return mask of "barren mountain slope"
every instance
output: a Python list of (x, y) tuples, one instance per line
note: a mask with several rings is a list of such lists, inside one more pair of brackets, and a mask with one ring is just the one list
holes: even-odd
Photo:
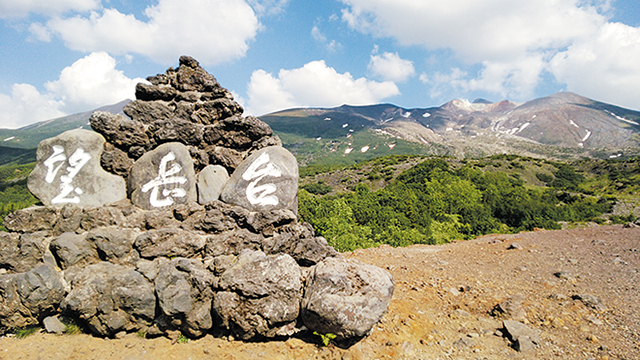
[[(174, 345), (166, 338), (146, 339), (130, 334), (121, 339), (105, 340), (85, 335), (54, 336), (40, 333), (23, 339), (0, 338), (0, 359), (253, 359), (551, 359), (640, 359), (640, 228), (624, 228), (620, 225), (572, 230), (541, 231), (511, 235), (490, 235), (475, 240), (438, 246), (413, 246), (405, 248), (382, 247), (356, 251), (345, 256), (387, 268), (395, 277), (396, 289), (390, 310), (370, 336), (348, 349), (318, 346), (319, 338), (291, 339), (285, 342), (248, 343), (208, 336), (198, 340)], [(518, 352), (512, 348), (509, 340), (501, 336), (502, 319), (491, 315), (493, 307), (510, 298), (510, 303), (503, 306), (530, 328), (540, 332), (540, 345), (526, 352)]]

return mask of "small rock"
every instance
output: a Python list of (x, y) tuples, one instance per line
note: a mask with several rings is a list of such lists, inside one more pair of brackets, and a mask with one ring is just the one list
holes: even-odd
[(524, 249), (523, 246), (517, 243), (513, 243), (506, 249), (509, 250), (522, 250)]
[(518, 339), (525, 337), (529, 338), (533, 343), (540, 344), (540, 331), (532, 329), (526, 325), (520, 322), (511, 320), (504, 320), (503, 325), (505, 330), (511, 340), (514, 344)]
[(522, 336), (524, 337), (520, 337), (514, 342), (513, 347), (516, 351), (521, 352), (526, 352), (530, 351), (534, 349), (534, 346), (532, 340), (527, 336)]
[(600, 311), (604, 311), (606, 308), (602, 303), (601, 299), (595, 296), (587, 294), (580, 294), (572, 296), (572, 299), (576, 300), (580, 300), (583, 304), (595, 310)]
[(453, 345), (455, 347), (459, 348), (468, 347), (472, 347), (474, 346), (474, 342), (472, 339), (468, 338), (460, 338), (460, 339), (454, 342)]
[(573, 274), (571, 272), (567, 271), (559, 271), (552, 274), (556, 277), (560, 279), (564, 279), (566, 280), (571, 279), (573, 278)]
[(207, 165), (197, 176), (198, 202), (203, 205), (218, 199), (225, 185), (229, 178), (229, 174), (225, 168), (219, 165)]
[(59, 316), (49, 316), (44, 319), (43, 322), (45, 329), (48, 333), (53, 333), (60, 334), (64, 333), (64, 332), (66, 328), (65, 324), (60, 321), (58, 317)]

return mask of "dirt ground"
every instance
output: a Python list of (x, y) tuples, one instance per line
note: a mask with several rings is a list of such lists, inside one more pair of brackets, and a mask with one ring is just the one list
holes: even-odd
[[(620, 226), (605, 226), (582, 229), (532, 232), (512, 235), (488, 235), (475, 240), (438, 246), (413, 246), (405, 248), (382, 247), (355, 251), (344, 256), (386, 268), (394, 277), (397, 286), (388, 312), (368, 337), (347, 349), (319, 345), (319, 339), (300, 338), (264, 343), (247, 343), (209, 335), (197, 340), (174, 344), (167, 338), (146, 339), (131, 333), (121, 339), (102, 339), (86, 335), (52, 335), (41, 332), (22, 339), (9, 336), (0, 338), (0, 359), (335, 359), (640, 359), (640, 228), (624, 228)], [(511, 298), (511, 315), (504, 316), (518, 319), (540, 333), (540, 344), (524, 352), (516, 351), (509, 340), (502, 336), (502, 318), (492, 309)]]

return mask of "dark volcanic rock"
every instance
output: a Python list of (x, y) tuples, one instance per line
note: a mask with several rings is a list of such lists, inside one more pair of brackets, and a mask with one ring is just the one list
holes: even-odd
[(93, 333), (104, 336), (112, 336), (121, 331), (129, 331), (144, 330), (152, 324), (155, 314), (156, 302), (153, 286), (142, 275), (131, 268), (106, 262), (100, 263), (88, 266), (72, 280), (72, 290), (60, 305), (62, 309), (76, 315), (84, 320)]
[(240, 255), (237, 260), (221, 277), (219, 286), (223, 291), (216, 294), (214, 301), (214, 308), (224, 327), (243, 339), (291, 335), (295, 330), (295, 322), (299, 314), (302, 287), (301, 280), (301, 271), (295, 260), (286, 254), (266, 256), (262, 251), (245, 250)]
[(136, 238), (137, 232), (130, 229), (125, 229), (117, 227), (102, 227), (89, 232), (86, 236), (86, 240), (95, 247), (101, 260), (123, 265), (134, 265), (139, 259), (139, 253), (133, 249), (133, 244)]
[(43, 258), (48, 244), (47, 241), (48, 232), (43, 232), (27, 233), (23, 234), (0, 232), (0, 267), (14, 273), (26, 272), (34, 268), (39, 264), (43, 262)]
[(213, 326), (211, 311), (213, 296), (212, 286), (214, 279), (213, 274), (204, 268), (201, 262), (194, 259), (176, 258), (162, 265), (155, 279), (155, 290), (160, 308), (164, 315), (169, 319), (168, 323), (193, 337), (199, 337)]
[(28, 272), (14, 274), (0, 275), (0, 319), (0, 333), (10, 329), (23, 328), (30, 325), (38, 324), (41, 319), (54, 312), (66, 294), (65, 285), (61, 273), (46, 265), (41, 265)]
[(153, 230), (140, 234), (135, 240), (134, 246), (139, 251), (141, 256), (145, 258), (152, 258), (162, 256), (173, 257), (177, 256), (186, 257), (193, 257), (200, 253), (205, 246), (206, 238), (202, 235), (174, 228), (163, 228), (165, 229)]
[(52, 252), (55, 256), (60, 266), (63, 270), (73, 266), (87, 266), (85, 265), (96, 263), (100, 261), (98, 254), (95, 248), (85, 239), (86, 235), (68, 232), (62, 234), (52, 241), (50, 247)]
[(367, 335), (375, 324), (379, 321), (386, 312), (394, 290), (394, 284), (392, 276), (381, 268), (344, 259), (328, 258), (317, 264), (313, 269), (307, 280), (304, 297), (302, 303), (302, 320), (308, 328), (321, 334), (334, 333), (338, 340), (356, 339)]
[(4, 220), (4, 225), (8, 230), (16, 232), (33, 232), (45, 230), (52, 230), (58, 216), (58, 210), (51, 207), (33, 206), (25, 209), (18, 210), (6, 216)]

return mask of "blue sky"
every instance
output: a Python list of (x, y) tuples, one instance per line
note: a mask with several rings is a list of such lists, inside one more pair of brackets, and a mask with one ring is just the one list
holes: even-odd
[(565, 90), (635, 110), (640, 109), (640, 4), (635, 0), (207, 0), (0, 0), (0, 127), (11, 128), (95, 108), (133, 97), (135, 84), (150, 75), (164, 72), (170, 66), (177, 66), (179, 55), (191, 55), (244, 105), (247, 114), (258, 115), (290, 107), (354, 105), (386, 102), (409, 108), (437, 106), (455, 98), (524, 101)]

